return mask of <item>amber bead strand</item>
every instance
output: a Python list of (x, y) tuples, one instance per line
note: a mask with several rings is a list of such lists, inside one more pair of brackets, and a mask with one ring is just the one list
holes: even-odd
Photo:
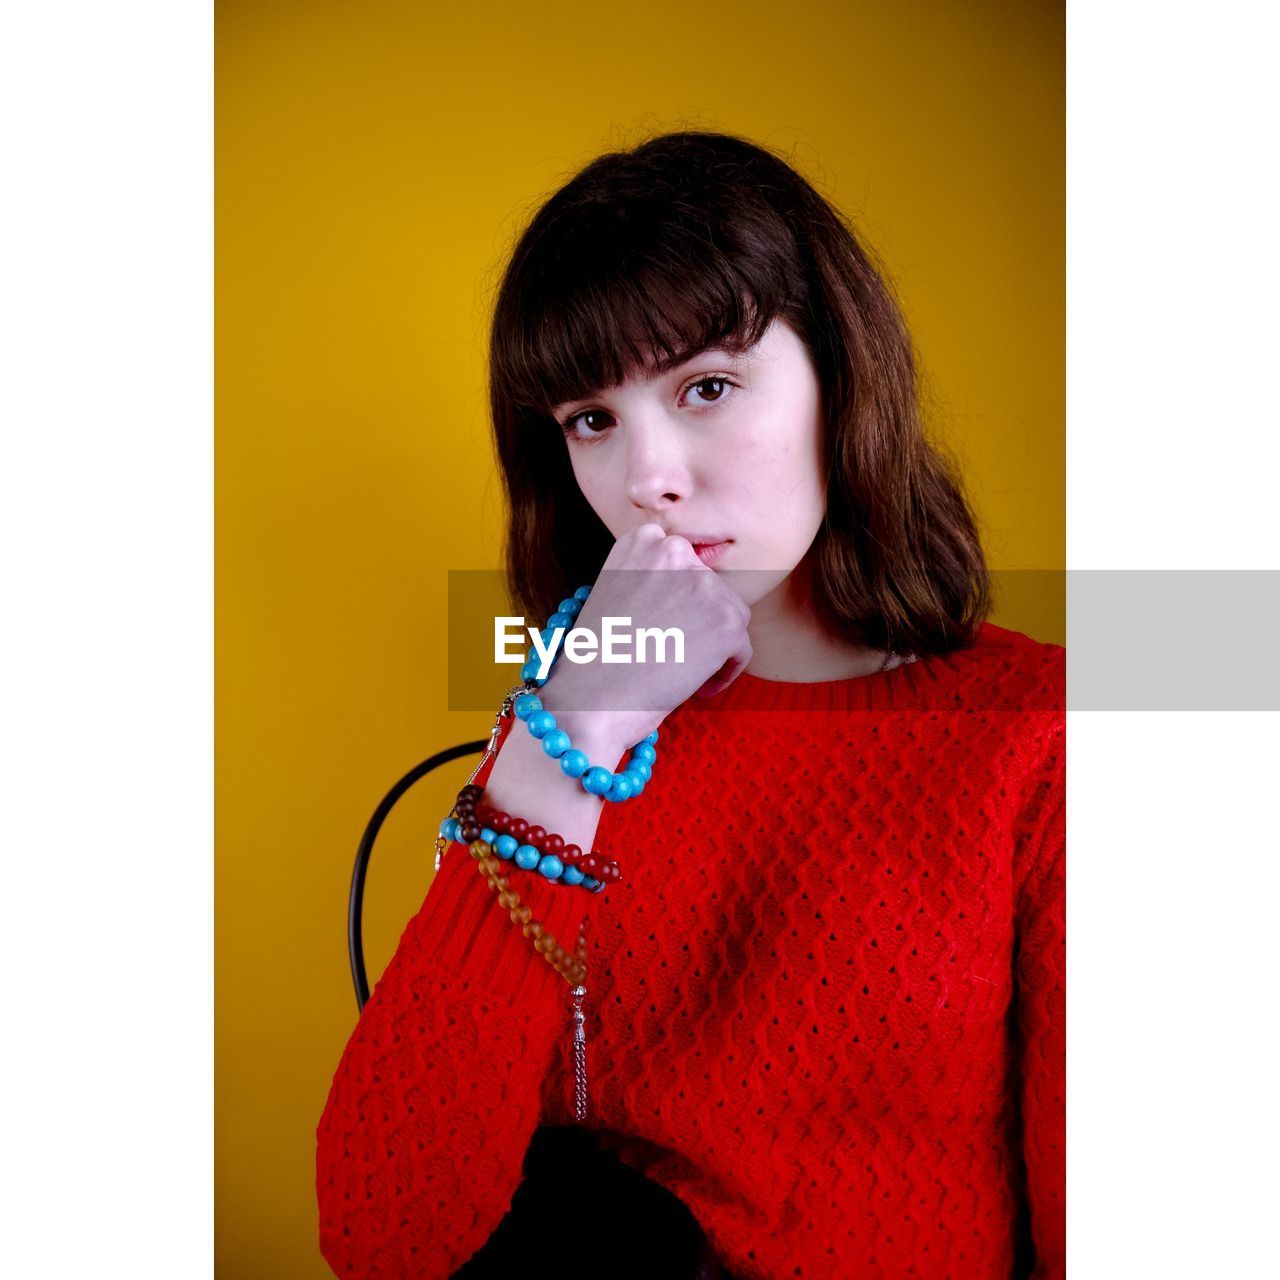
[(509, 914), (512, 922), (521, 925), (525, 937), (532, 940), (535, 948), (571, 987), (584, 985), (587, 974), (586, 957), (585, 920), (581, 925), (574, 955), (570, 954), (539, 922), (533, 919), (529, 908), (521, 904), (518, 894), (510, 888), (508, 879), (502, 874), (504, 863), (492, 854), (491, 846), (485, 840), (476, 840), (470, 847), (471, 856), (477, 860), (478, 871), (485, 876), (489, 887), (497, 893), (499, 903)]

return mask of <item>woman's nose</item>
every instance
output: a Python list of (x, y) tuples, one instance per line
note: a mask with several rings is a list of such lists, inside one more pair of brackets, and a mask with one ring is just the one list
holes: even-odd
[(691, 481), (689, 463), (678, 427), (658, 412), (634, 417), (625, 431), (627, 445), (625, 490), (627, 498), (636, 506), (649, 511), (656, 511), (688, 496)]

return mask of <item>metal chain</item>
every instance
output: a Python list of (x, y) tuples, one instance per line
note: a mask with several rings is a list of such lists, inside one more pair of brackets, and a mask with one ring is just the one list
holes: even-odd
[(578, 985), (572, 989), (571, 994), (573, 1025), (573, 1053), (575, 1118), (578, 1124), (585, 1124), (588, 1116), (585, 1029), (585, 1015), (583, 1009), (583, 1002), (587, 993), (586, 985)]
[[(495, 752), (503, 720), (511, 711), (515, 699), (522, 694), (535, 688), (532, 684), (525, 682), (513, 687), (505, 696), (496, 716), (490, 735), (488, 744), (481, 758), (460, 790), (472, 784), (478, 774)], [(449, 843), (442, 835), (437, 835), (435, 843), (434, 871), (439, 872), (443, 855)], [(451, 808), (450, 815), (454, 812)]]

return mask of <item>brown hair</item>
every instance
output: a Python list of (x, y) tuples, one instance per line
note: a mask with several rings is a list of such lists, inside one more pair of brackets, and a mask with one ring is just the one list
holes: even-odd
[(747, 350), (776, 317), (785, 320), (809, 347), (822, 392), (828, 509), (811, 551), (815, 605), (838, 630), (866, 644), (924, 656), (968, 644), (990, 609), (990, 586), (975, 522), (951, 468), (923, 434), (913, 348), (898, 306), (867, 252), (834, 208), (786, 162), (751, 142), (718, 133), (680, 131), (595, 160), (546, 201), (520, 236), (499, 288), (490, 340), (490, 402), (497, 450), (511, 508), (506, 558), (516, 604), (529, 616), (545, 617), (578, 585), (594, 582), (614, 542), (609, 532), (581, 495), (551, 406), (619, 384), (639, 369), (671, 367), (709, 346)]

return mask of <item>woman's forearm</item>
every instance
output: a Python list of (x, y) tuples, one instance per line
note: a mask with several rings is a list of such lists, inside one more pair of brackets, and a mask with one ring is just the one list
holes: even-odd
[[(586, 791), (577, 780), (567, 777), (522, 722), (511, 724), (492, 767), (484, 799), (495, 807), (562, 836), (567, 845), (577, 845), (585, 853), (591, 852), (605, 800)], [(539, 694), (545, 708), (557, 716), (557, 724), (568, 731), (576, 749), (582, 750), (593, 764), (614, 770), (631, 744), (625, 741), (629, 729), (618, 715), (602, 712), (585, 712), (575, 709), (583, 705), (578, 687), (569, 695), (569, 685), (550, 680)], [(616, 857), (616, 851), (602, 850), (608, 857)]]

